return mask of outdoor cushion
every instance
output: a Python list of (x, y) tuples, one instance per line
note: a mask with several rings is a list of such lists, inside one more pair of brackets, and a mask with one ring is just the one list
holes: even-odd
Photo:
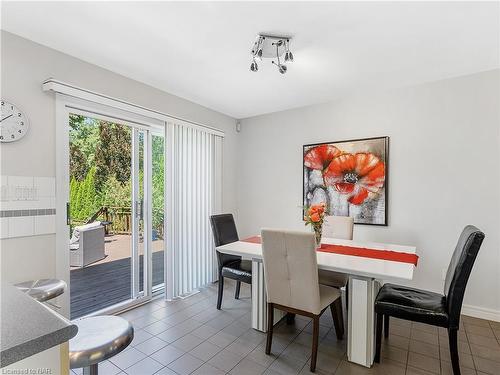
[(78, 249), (78, 244), (81, 230), (82, 231), (88, 230), (90, 229), (97, 228), (101, 226), (101, 222), (100, 221), (96, 221), (89, 224), (82, 225), (80, 226), (76, 226), (73, 231), (72, 236), (70, 240), (70, 249), (73, 250)]

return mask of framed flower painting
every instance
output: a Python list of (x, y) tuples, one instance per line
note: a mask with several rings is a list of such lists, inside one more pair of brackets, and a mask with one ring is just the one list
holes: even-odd
[(303, 203), (305, 207), (320, 203), (325, 203), (330, 215), (341, 216), (352, 216), (356, 224), (387, 225), (387, 203), (388, 199), (387, 188), (389, 137), (379, 137), (326, 143), (303, 145)]

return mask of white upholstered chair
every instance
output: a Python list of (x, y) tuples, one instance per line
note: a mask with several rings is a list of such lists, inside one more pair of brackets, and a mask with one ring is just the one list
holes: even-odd
[[(344, 216), (326, 216), (323, 225), (323, 237), (349, 240), (353, 240), (353, 218)], [(339, 288), (345, 287), (348, 281), (348, 277), (346, 274), (323, 270), (319, 270), (319, 279), (321, 284)]]
[(315, 239), (313, 233), (263, 229), (262, 234), (262, 247), (265, 279), (266, 283), (268, 310), (268, 327), (266, 349), (266, 354), (270, 354), (272, 344), (274, 308), (293, 314), (297, 314), (313, 318), (313, 338), (310, 371), (315, 372), (318, 346), (319, 326), (319, 317), (330, 306), (338, 339), (342, 339), (344, 329), (340, 299), (340, 293), (338, 289), (319, 284)]
[(354, 220), (352, 217), (344, 216), (326, 216), (324, 221), (323, 228), (323, 236), (325, 237), (341, 239), (352, 240), (353, 238), (353, 228)]

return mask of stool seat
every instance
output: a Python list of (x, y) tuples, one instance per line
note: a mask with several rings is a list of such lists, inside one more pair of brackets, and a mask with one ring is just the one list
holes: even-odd
[(40, 302), (44, 302), (52, 299), (64, 293), (66, 289), (67, 285), (65, 281), (58, 279), (39, 279), (37, 280), (33, 280), (20, 283), (15, 285), (19, 290), (25, 293), (34, 299)]
[(78, 326), (78, 332), (76, 336), (69, 341), (69, 350), (70, 368), (74, 368), (89, 367), (105, 360), (117, 354), (126, 348), (130, 343), (134, 336), (134, 330), (132, 325), (126, 320), (120, 317), (114, 316), (97, 316), (80, 319), (72, 322)]

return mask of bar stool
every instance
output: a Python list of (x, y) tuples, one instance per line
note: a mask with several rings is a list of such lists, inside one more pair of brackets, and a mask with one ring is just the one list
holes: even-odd
[(64, 293), (67, 287), (67, 285), (65, 281), (58, 279), (38, 279), (15, 284), (18, 289), (28, 295), (32, 298), (40, 302), (45, 302), (55, 298)]
[(70, 368), (83, 368), (83, 375), (98, 375), (98, 363), (112, 357), (125, 349), (132, 342), (134, 335), (134, 330), (132, 325), (126, 320), (120, 317), (114, 316), (96, 316), (81, 319), (73, 322), (78, 326), (78, 333), (69, 343), (69, 352)]

